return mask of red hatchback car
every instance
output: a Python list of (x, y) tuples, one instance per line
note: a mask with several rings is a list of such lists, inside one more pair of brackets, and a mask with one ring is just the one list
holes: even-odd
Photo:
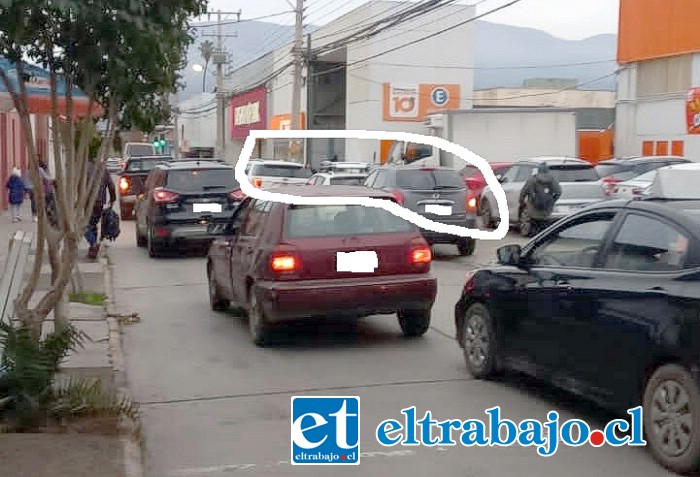
[[(214, 232), (219, 236), (210, 247), (207, 264), (210, 301), (213, 311), (223, 311), (231, 305), (247, 312), (251, 336), (256, 345), (262, 346), (269, 341), (269, 330), (275, 324), (295, 320), (338, 317), (359, 318), (377, 314), (396, 314), (404, 335), (414, 337), (423, 335), (429, 328), (432, 308), (437, 292), (437, 280), (431, 274), (432, 253), (429, 246), (416, 226), (382, 209), (356, 205), (293, 205), (248, 198), (243, 201), (226, 229)], [(304, 186), (280, 186), (274, 192), (299, 196), (369, 197), (396, 201), (392, 195), (383, 191), (356, 186), (328, 186), (321, 188)]]

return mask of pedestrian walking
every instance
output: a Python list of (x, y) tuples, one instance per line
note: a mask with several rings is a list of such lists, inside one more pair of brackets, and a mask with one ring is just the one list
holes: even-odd
[(108, 171), (105, 169), (100, 177), (98, 177), (99, 166), (92, 160), (88, 163), (87, 173), (90, 181), (99, 181), (99, 187), (90, 219), (85, 233), (85, 237), (89, 244), (88, 258), (94, 260), (97, 256), (100, 246), (98, 239), (98, 225), (101, 220), (105, 203), (107, 199), (107, 192), (109, 192), (109, 208), (112, 208), (116, 200), (116, 189)]
[(34, 190), (34, 186), (30, 171), (26, 170), (23, 179), (25, 192), (28, 196), (30, 200), (31, 210), (32, 217), (34, 222), (37, 222), (37, 215), (36, 198)]
[(525, 214), (521, 214), (520, 227), (521, 234), (528, 237), (536, 233), (545, 225), (553, 210), (555, 204), (561, 196), (562, 192), (559, 182), (550, 171), (546, 163), (540, 164), (536, 173), (528, 179), (521, 192), (520, 199), (520, 205)]
[(8, 190), (10, 207), (11, 207), (12, 221), (15, 223), (21, 221), (21, 207), (23, 203), (25, 194), (24, 183), (22, 179), (21, 170), (14, 166), (11, 175), (6, 184)]

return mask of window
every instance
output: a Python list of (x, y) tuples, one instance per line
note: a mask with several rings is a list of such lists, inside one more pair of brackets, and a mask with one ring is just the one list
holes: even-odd
[(477, 177), (481, 172), (479, 168), (474, 166), (466, 166), (460, 171), (460, 175), (464, 178), (470, 178)]
[(533, 166), (529, 165), (523, 165), (518, 167), (517, 175), (513, 181), (517, 183), (525, 182), (536, 172), (537, 168)]
[(523, 166), (512, 166), (504, 175), (503, 183), (504, 182), (510, 183), (514, 182)]
[(331, 177), (330, 181), (332, 185), (350, 185), (357, 186), (362, 185), (363, 177)]
[(350, 235), (362, 235), (396, 233), (408, 233), (414, 230), (414, 225), (388, 212), (383, 209), (353, 205), (337, 206), (290, 206), (287, 211), (286, 222), (286, 238), (342, 237)]
[(126, 172), (145, 172), (153, 170), (159, 163), (170, 161), (173, 159), (168, 157), (162, 157), (164, 158), (152, 159), (132, 159), (127, 162)]
[(309, 178), (311, 174), (310, 170), (301, 167), (282, 165), (259, 164), (254, 166), (252, 174), (258, 176), (275, 177), (298, 178)]
[(399, 188), (409, 190), (428, 190), (451, 189), (465, 189), (465, 184), (457, 172), (448, 170), (434, 169), (415, 169), (413, 170), (402, 170), (397, 172), (397, 184)]
[(600, 178), (594, 167), (587, 165), (583, 165), (579, 166), (552, 166), (550, 169), (551, 174), (560, 182), (594, 182), (599, 180)]
[(263, 228), (267, 215), (271, 209), (271, 204), (273, 203), (255, 199), (249, 206), (249, 210), (243, 222), (242, 233), (244, 235), (251, 236), (255, 236), (259, 235)]
[(610, 269), (630, 271), (658, 272), (682, 270), (688, 250), (689, 238), (675, 228), (657, 219), (631, 213), (625, 220), (605, 260), (605, 268)]
[(235, 178), (235, 174), (233, 169), (227, 168), (225, 169), (203, 169), (181, 170), (171, 170), (168, 182), (168, 187), (176, 191), (185, 193), (190, 192), (215, 191), (220, 190), (222, 191), (236, 189), (239, 185)]
[(132, 157), (155, 155), (155, 148), (151, 145), (140, 145), (130, 144), (128, 148), (127, 154)]
[(616, 174), (624, 172), (629, 170), (630, 166), (622, 164), (616, 163), (601, 163), (594, 167), (599, 177), (604, 178), (612, 176)]
[(378, 171), (374, 184), (371, 187), (379, 189), (383, 188), (388, 187), (389, 183), (388, 182), (389, 177), (388, 176), (388, 172), (386, 171)]
[(537, 247), (531, 255), (530, 262), (534, 265), (551, 267), (592, 268), (596, 257), (614, 217), (613, 213), (603, 215), (599, 214), (587, 216), (565, 226), (561, 229), (548, 237), (546, 241)]

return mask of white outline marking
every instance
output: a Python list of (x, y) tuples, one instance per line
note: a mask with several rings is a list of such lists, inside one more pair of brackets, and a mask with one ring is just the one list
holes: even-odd
[[(423, 229), (441, 233), (486, 240), (500, 240), (506, 237), (509, 227), (509, 215), (505, 192), (486, 160), (466, 148), (437, 137), (410, 133), (358, 130), (251, 130), (245, 142), (235, 167), (235, 177), (240, 184), (241, 190), (246, 195), (256, 199), (296, 205), (360, 205), (384, 209), (396, 216), (408, 221)], [(389, 140), (411, 142), (437, 147), (450, 153), (477, 167), (481, 171), (497, 202), (499, 213), (501, 218), (499, 226), (494, 231), (488, 231), (438, 223), (428, 219), (393, 202), (382, 199), (363, 197), (303, 197), (266, 191), (253, 187), (245, 171), (246, 166), (251, 159), (257, 139), (315, 139), (343, 138), (352, 139)]]

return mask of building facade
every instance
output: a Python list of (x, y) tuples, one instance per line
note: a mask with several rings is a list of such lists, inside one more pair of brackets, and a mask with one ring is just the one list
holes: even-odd
[(700, 14), (700, 2), (675, 0), (620, 0), (620, 23), (618, 45), (618, 61), (621, 66), (618, 81), (615, 148), (617, 156), (666, 154), (683, 155), (695, 161), (700, 161), (700, 67), (700, 31), (694, 21)]

